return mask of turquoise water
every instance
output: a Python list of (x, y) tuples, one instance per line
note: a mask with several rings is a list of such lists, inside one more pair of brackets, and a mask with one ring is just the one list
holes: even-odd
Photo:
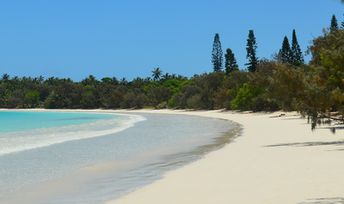
[(140, 118), (130, 117), (126, 115), (116, 114), (103, 114), (79, 112), (42, 112), (4, 111), (0, 112), (0, 155), (11, 154), (50, 146), (76, 140), (81, 140), (95, 137), (99, 137), (121, 131), (132, 126), (136, 121), (142, 119)]
[[(27, 123), (31, 125), (18, 132), (18, 127), (7, 128), (7, 132), (0, 132), (0, 203), (13, 204), (101, 204), (121, 196), (158, 179), (167, 171), (184, 165), (202, 157), (205, 153), (220, 147), (229, 141), (228, 131), (236, 133), (236, 125), (224, 120), (178, 115), (150, 114), (121, 114), (115, 113), (111, 115), (80, 113), (50, 113), (15, 112), (2, 115), (22, 115), (25, 120), (14, 117), (2, 120), (8, 124), (17, 123)], [(2, 123), (0, 127), (8, 127)]]
[(58, 112), (31, 112), (9, 111), (0, 111), (0, 132), (11, 132), (22, 131), (40, 128), (47, 128), (64, 126), (69, 125), (77, 125), (81, 124), (94, 122), (101, 119), (109, 119), (113, 118), (113, 115), (105, 114), (76, 113)]

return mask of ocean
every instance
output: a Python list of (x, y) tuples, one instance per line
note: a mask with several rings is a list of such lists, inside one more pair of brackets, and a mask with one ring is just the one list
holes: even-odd
[(161, 178), (164, 173), (201, 158), (205, 153), (221, 147), (239, 132), (239, 127), (234, 123), (223, 120), (189, 116), (157, 114), (134, 114), (75, 112), (0, 111), (0, 203), (18, 203), (99, 204), (114, 199)]

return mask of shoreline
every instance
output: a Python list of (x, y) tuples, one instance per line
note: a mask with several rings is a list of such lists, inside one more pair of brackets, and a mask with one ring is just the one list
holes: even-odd
[(183, 167), (166, 173), (163, 178), (149, 185), (139, 189), (118, 199), (107, 202), (106, 204), (138, 204), (165, 203), (169, 204), (182, 203), (213, 204), (244, 203), (259, 203), (263, 204), (272, 203), (313, 203), (317, 202), (326, 203), (344, 202), (344, 179), (341, 179), (344, 165), (341, 159), (344, 155), (344, 134), (342, 130), (338, 131), (334, 136), (328, 128), (321, 128), (311, 131), (310, 125), (296, 113), (282, 113), (287, 114), (279, 117), (282, 112), (268, 113), (239, 113), (215, 111), (152, 110), (120, 110), (115, 112), (171, 114), (180, 114), (229, 120), (241, 124), (243, 128), (242, 134), (231, 143), (218, 150), (209, 153), (201, 159)]
[(182, 203), (213, 204), (244, 203), (270, 204), (275, 203), (289, 204), (296, 203), (302, 204), (321, 203), (344, 203), (344, 180), (342, 174), (344, 167), (342, 160), (344, 153), (344, 132), (341, 128), (334, 136), (328, 128), (321, 127), (312, 132), (310, 126), (305, 119), (301, 119), (299, 114), (293, 112), (289, 113), (280, 112), (270, 113), (242, 113), (222, 111), (153, 110), (144, 109), (140, 110), (75, 110), (17, 109), (0, 109), (0, 110), (23, 111), (35, 111), (78, 112), (130, 114), (140, 113), (184, 115), (228, 120), (240, 124), (242, 128), (241, 135), (220, 149), (208, 153), (200, 159), (180, 168), (165, 173), (160, 180), (153, 182), (117, 199), (106, 202), (106, 204), (138, 204), (165, 203), (169, 204)]
[[(152, 183), (156, 180), (160, 179), (162, 175), (169, 171), (172, 171), (186, 165), (199, 159), (205, 155), (205, 154), (223, 147), (227, 142), (231, 141), (233, 133), (235, 136), (239, 128), (232, 128), (227, 132), (229, 127), (233, 126), (225, 120), (214, 120), (210, 118), (204, 118), (193, 116), (183, 116), (175, 114), (174, 116), (166, 114), (157, 115), (155, 114), (144, 114), (139, 113), (135, 114), (131, 112), (127, 114), (116, 111), (82, 110), (77, 111), (73, 110), (36, 110), (38, 109), (28, 110), (25, 109), (21, 110), (13, 110), (19, 112), (21, 111), (26, 112), (81, 112), (96, 113), (101, 114), (105, 112), (110, 114), (111, 113), (118, 115), (134, 115), (146, 117), (150, 116), (151, 119), (156, 122), (151, 123), (150, 127), (159, 129), (159, 124), (166, 128), (173, 127), (172, 123), (177, 126), (168, 131), (161, 129), (161, 134), (167, 136), (164, 132), (169, 132), (169, 135), (173, 135), (181, 130), (180, 135), (189, 135), (189, 142), (193, 141), (193, 146), (196, 148), (191, 150), (191, 149), (176, 145), (171, 145), (170, 146), (166, 144), (163, 148), (166, 152), (170, 151), (165, 148), (176, 149), (181, 148), (180, 154), (185, 156), (177, 156), (180, 152), (176, 152), (176, 154), (170, 154), (168, 159), (165, 161), (161, 160), (153, 162), (154, 163), (146, 165), (147, 170), (142, 171), (146, 171), (150, 169), (150, 174), (155, 175), (148, 183), (144, 177), (140, 179), (145, 185), (141, 184), (135, 186), (127, 191), (124, 195), (131, 191), (146, 185)], [(35, 199), (32, 195), (36, 195), (38, 202), (40, 195), (42, 195), (47, 191), (40, 191), (39, 188), (46, 189), (55, 189), (56, 187), (56, 192), (53, 190), (56, 194), (63, 194), (62, 183), (66, 183), (67, 187), (73, 183), (68, 180), (76, 180), (75, 185), (77, 185), (79, 181), (91, 181), (94, 176), (90, 174), (88, 177), (86, 174), (88, 171), (83, 171), (84, 166), (80, 171), (84, 177), (76, 178), (73, 176), (66, 175), (61, 178), (54, 179), (45, 183), (37, 185), (37, 190), (32, 190), (32, 191), (28, 188), (23, 188), (22, 191), (19, 191), (21, 195), (26, 198), (30, 198)], [(114, 196), (111, 192), (109, 187), (109, 196), (104, 199), (100, 203), (106, 202), (111, 199), (117, 198), (121, 197), (118, 195)], [(201, 135), (206, 134), (205, 137), (213, 138), (212, 140), (200, 142), (202, 141), (198, 140), (203, 137), (197, 137), (198, 133)], [(107, 163), (105, 166), (105, 171), (110, 172), (110, 167), (115, 168), (114, 163), (109, 162), (109, 166)], [(91, 169), (104, 169), (103, 165), (90, 165)], [(208, 134), (205, 132), (200, 132), (200, 130), (206, 130), (212, 128), (213, 133)], [(186, 125), (182, 124), (187, 124), (186, 126), (190, 126), (191, 129), (184, 129), (178, 128)], [(144, 129), (139, 129), (135, 132), (140, 133), (141, 131), (144, 135)], [(218, 136), (214, 137), (215, 131), (218, 131)], [(195, 125), (200, 127), (196, 129), (192, 129)], [(156, 170), (160, 165), (162, 165), (162, 169)], [(167, 119), (168, 123), (161, 121), (166, 121), (166, 117), (171, 119)], [(227, 133), (222, 135), (222, 130)], [(97, 175), (100, 177), (105, 176), (105, 172), (104, 175)], [(131, 135), (140, 135), (138, 134), (132, 133)], [(221, 125), (217, 125), (213, 123), (223, 124)], [(95, 190), (89, 192), (99, 192)], [(25, 199), (30, 203), (30, 199)], [(159, 162), (168, 162), (164, 163), (159, 164)], [(151, 168), (155, 165), (157, 168)], [(106, 180), (112, 180), (110, 177)], [(196, 123), (191, 121), (199, 121)], [(107, 139), (99, 139), (101, 141)], [(152, 152), (159, 151), (157, 149)], [(66, 196), (69, 192), (65, 192)], [(183, 138), (176, 135), (176, 139), (177, 137)], [(206, 126), (210, 124), (209, 128)], [(119, 179), (116, 181), (120, 183)], [(149, 155), (149, 151), (146, 153)], [(78, 170), (74, 172), (80, 172)], [(94, 198), (90, 198), (91, 201)], [(175, 159), (172, 158), (176, 156)], [(89, 185), (90, 187), (94, 185)], [(174, 144), (174, 142), (170, 143)], [(71, 171), (72, 173), (75, 171)], [(65, 180), (69, 182), (65, 182)], [(27, 196), (23, 196), (24, 194)], [(84, 194), (85, 196), (88, 194)], [(176, 164), (178, 165), (171, 165)]]
[[(90, 121), (85, 123), (56, 126), (40, 127), (31, 129), (27, 129), (10, 132), (6, 133), (10, 135), (14, 133), (21, 134), (25, 133), (25, 136), (29, 137), (33, 135), (44, 135), (47, 133), (44, 131), (55, 129), (56, 133), (63, 129), (65, 131), (58, 138), (52, 142), (47, 140), (46, 142), (41, 142), (45, 138), (39, 138), (41, 143), (37, 143), (37, 141), (32, 141), (32, 143), (25, 143), (24, 147), (20, 149), (17, 148), (18, 144), (12, 147), (8, 148), (0, 149), (0, 156), (9, 154), (16, 153), (39, 148), (42, 148), (67, 142), (70, 142), (85, 139), (89, 139), (106, 135), (118, 133), (132, 127), (137, 123), (146, 120), (144, 117), (136, 115), (130, 114), (109, 112), (91, 111), (84, 111), (80, 110), (76, 111), (70, 110), (56, 110), (34, 109), (18, 109), (14, 110), (8, 109), (0, 109), (0, 111), (19, 112), (34, 112), (47, 113), (51, 112), (71, 114), (75, 113), (101, 115), (105, 115), (124, 116), (129, 118), (120, 124), (123, 124), (117, 127), (112, 125), (107, 127), (101, 126), (103, 127), (99, 130), (92, 129), (88, 127), (95, 126), (99, 126), (105, 124), (114, 120), (113, 118), (102, 119), (98, 119), (94, 121)], [(80, 137), (75, 135), (75, 127), (79, 132)]]

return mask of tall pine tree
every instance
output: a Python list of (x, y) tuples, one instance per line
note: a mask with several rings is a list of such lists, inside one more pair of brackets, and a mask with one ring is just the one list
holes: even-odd
[(222, 70), (223, 56), (222, 48), (221, 46), (220, 37), (218, 33), (216, 33), (214, 39), (212, 53), (212, 60), (213, 68), (215, 72), (218, 72)]
[(298, 41), (295, 29), (294, 28), (292, 35), (292, 45), (291, 49), (292, 59), (292, 64), (296, 66), (300, 66), (300, 65), (304, 64), (304, 59), (303, 54), (302, 52), (299, 44)]
[(257, 68), (258, 60), (256, 53), (257, 45), (256, 39), (253, 30), (249, 30), (249, 33), (247, 41), (247, 46), (246, 48), (247, 52), (247, 56), (246, 56), (249, 62), (246, 64), (249, 71), (251, 72), (255, 72)]
[(226, 75), (230, 75), (228, 74), (236, 70), (239, 70), (239, 66), (238, 66), (235, 56), (233, 52), (229, 47), (226, 51), (225, 58), (225, 69)]
[(288, 36), (285, 36), (282, 44), (282, 48), (280, 50), (278, 54), (278, 61), (282, 63), (291, 63), (292, 61), (292, 53), (290, 47), (289, 41), (287, 37)]
[(338, 30), (338, 23), (337, 19), (335, 15), (333, 15), (331, 20), (330, 31), (330, 32), (334, 32)]

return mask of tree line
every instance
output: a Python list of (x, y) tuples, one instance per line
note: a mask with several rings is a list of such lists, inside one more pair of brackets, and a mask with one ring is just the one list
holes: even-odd
[(291, 43), (286, 35), (283, 40), (281, 48), (272, 59), (259, 59), (257, 55), (257, 41), (253, 30), (249, 31), (246, 47), (247, 55), (246, 68), (239, 68), (233, 51), (229, 48), (223, 53), (219, 34), (215, 34), (211, 58), (213, 72), (186, 77), (174, 74), (165, 73), (159, 68), (153, 69), (151, 77), (142, 78), (138, 77), (130, 80), (107, 77), (98, 80), (92, 75), (78, 82), (68, 79), (35, 77), (14, 77), (4, 74), (0, 79), (0, 108), (36, 108), (59, 109), (94, 109), (145, 108), (202, 109), (206, 110), (217, 109), (261, 111), (274, 111), (278, 110), (297, 111), (309, 118), (313, 128), (318, 124), (333, 121), (344, 122), (344, 23), (338, 24), (337, 18), (333, 15), (329, 28), (324, 30), (322, 35), (314, 39), (307, 52), (313, 56), (309, 63), (305, 63), (303, 54), (297, 39), (296, 31), (293, 29)]
[[(273, 60), (279, 63), (284, 64), (288, 64), (296, 66), (300, 66), (304, 64), (304, 57), (299, 44), (298, 41), (295, 29), (292, 32), (292, 43), (290, 46), (289, 40), (287, 36), (284, 37), (281, 49), (279, 51), (275, 56)], [(259, 63), (259, 60), (256, 53), (257, 51), (257, 44), (255, 35), (253, 30), (249, 30), (246, 48), (247, 53), (246, 57), (249, 62), (245, 64), (249, 72), (255, 72)], [(223, 57), (221, 44), (220, 37), (218, 33), (216, 33), (214, 38), (212, 56), (213, 71), (218, 72), (223, 71)], [(224, 70), (227, 76), (234, 71), (240, 70), (233, 52), (230, 48), (226, 49), (225, 59), (225, 63)]]

